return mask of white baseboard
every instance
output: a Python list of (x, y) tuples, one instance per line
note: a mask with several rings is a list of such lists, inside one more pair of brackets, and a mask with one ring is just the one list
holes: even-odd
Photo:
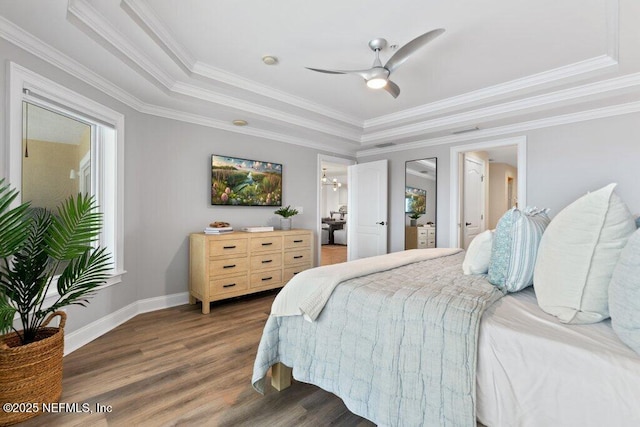
[(140, 314), (189, 303), (188, 292), (174, 294), (146, 299), (137, 301), (66, 335), (65, 336), (64, 355), (69, 354), (139, 314)]

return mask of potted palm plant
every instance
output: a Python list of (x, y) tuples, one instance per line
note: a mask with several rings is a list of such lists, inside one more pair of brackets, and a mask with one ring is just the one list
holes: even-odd
[[(45, 209), (30, 209), (29, 202), (11, 207), (19, 193), (0, 180), (0, 373), (0, 404), (29, 402), (31, 411), (3, 406), (0, 412), (0, 425), (9, 425), (37, 415), (42, 412), (42, 405), (59, 401), (62, 391), (62, 378), (63, 338), (66, 315), (61, 308), (72, 305), (85, 306), (97, 287), (105, 283), (111, 265), (109, 253), (94, 244), (102, 227), (102, 219), (93, 197), (81, 195), (71, 197), (59, 206), (56, 215)], [(54, 317), (60, 317), (59, 327), (47, 326)], [(57, 292), (48, 292), (54, 288)]]
[(291, 208), (289, 204), (288, 206), (280, 208), (273, 213), (281, 216), (281, 230), (291, 230), (291, 217), (298, 214), (298, 210), (294, 208)]

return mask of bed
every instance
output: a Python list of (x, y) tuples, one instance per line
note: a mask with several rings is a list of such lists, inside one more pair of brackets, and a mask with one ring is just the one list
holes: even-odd
[[(372, 262), (382, 271), (364, 270), (359, 273), (347, 263), (336, 269), (350, 272), (334, 280), (320, 310), (280, 313), (281, 306), (267, 321), (254, 366), (252, 383), (258, 392), (264, 390), (267, 371), (271, 366), (276, 388), (286, 387), (290, 371), (296, 380), (314, 384), (340, 397), (351, 411), (380, 425), (476, 426), (476, 420), (487, 426), (523, 426), (560, 425), (565, 426), (640, 425), (640, 357), (617, 338), (608, 321), (592, 325), (564, 325), (538, 308), (532, 287), (506, 296), (482, 275), (464, 275), (461, 267), (465, 254), (459, 250), (424, 249), (386, 255)], [(318, 299), (314, 281), (333, 272), (330, 268), (320, 267), (311, 271), (306, 282), (304, 276), (295, 279), (308, 298)], [(397, 261), (408, 256), (408, 262)], [(433, 255), (421, 258), (426, 252)]]

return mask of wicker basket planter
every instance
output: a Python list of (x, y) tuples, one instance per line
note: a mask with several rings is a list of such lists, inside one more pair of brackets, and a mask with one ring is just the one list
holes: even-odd
[(64, 345), (64, 327), (66, 320), (66, 313), (58, 311), (49, 316), (42, 326), (46, 326), (56, 316), (60, 317), (60, 327), (43, 327), (38, 333), (38, 341), (25, 345), (20, 345), (20, 340), (16, 333), (8, 334), (0, 337), (0, 405), (7, 403), (22, 403), (29, 404), (32, 411), (27, 413), (28, 406), (17, 411), (7, 412), (0, 408), (0, 426), (6, 426), (27, 420), (42, 413), (42, 404), (58, 402), (62, 393), (63, 351)]

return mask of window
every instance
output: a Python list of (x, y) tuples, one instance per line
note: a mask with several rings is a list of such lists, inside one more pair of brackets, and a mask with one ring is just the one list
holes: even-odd
[(32, 201), (32, 206), (52, 209), (69, 196), (80, 191), (94, 195), (103, 214), (103, 229), (100, 236), (100, 245), (107, 247), (112, 254), (114, 267), (112, 277), (106, 285), (116, 284), (124, 272), (123, 255), (123, 168), (124, 116), (113, 110), (11, 62), (9, 70), (9, 104), (7, 120), (9, 131), (8, 179), (12, 186), (20, 190), (23, 199)]

